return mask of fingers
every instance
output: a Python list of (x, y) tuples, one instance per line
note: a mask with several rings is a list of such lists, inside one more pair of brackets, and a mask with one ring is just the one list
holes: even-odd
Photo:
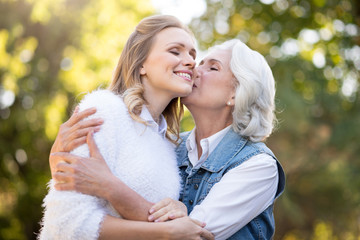
[(54, 188), (59, 191), (69, 191), (76, 190), (74, 182), (72, 176), (67, 173), (57, 172), (55, 175), (54, 179), (55, 181)]
[(90, 126), (83, 126), (83, 128), (80, 128), (75, 131), (71, 134), (72, 136), (68, 138), (78, 139), (76, 138), (86, 137), (89, 132), (93, 130), (94, 132), (98, 132), (100, 130), (100, 126), (94, 126), (96, 127)]
[(150, 214), (152, 214), (167, 206), (171, 203), (171, 200), (168, 198), (164, 198), (166, 199), (163, 199), (157, 203), (153, 205), (149, 211)]
[(153, 207), (149, 210), (150, 216), (148, 217), (148, 221), (163, 222), (169, 220), (171, 220), (182, 217), (187, 216), (187, 211), (186, 206), (182, 203), (178, 201), (174, 200), (170, 198), (166, 198), (152, 206)]
[(99, 150), (93, 137), (93, 131), (90, 131), (87, 136), (87, 138), (86, 140), (89, 147), (90, 155), (90, 157), (93, 157), (98, 159), (102, 159), (102, 156)]
[(72, 173), (76, 172), (75, 166), (76, 168), (76, 163), (72, 164), (68, 163), (64, 161), (61, 162), (59, 162), (56, 166), (55, 171), (56, 171), (53, 176), (55, 179), (57, 175), (57, 173)]
[(53, 177), (53, 180), (54, 178), (56, 184), (54, 185), (59, 184), (57, 185), (62, 184), (63, 184), (67, 182), (69, 182), (69, 178), (68, 173), (62, 172), (56, 172)]
[(86, 143), (86, 137), (88, 133), (92, 130), (96, 132), (100, 131), (100, 126), (104, 121), (101, 119), (91, 119), (89, 120), (81, 121), (70, 127), (68, 122), (64, 123), (60, 128), (60, 130), (54, 145), (55, 146), (54, 150), (68, 152), (85, 143)]
[[(95, 132), (97, 132), (99, 131), (101, 127), (99, 126), (105, 122), (101, 119), (97, 118), (95, 119), (86, 120), (79, 122), (78, 122), (71, 127), (66, 130), (68, 133), (67, 132), (68, 139), (76, 139), (85, 136), (92, 130)], [(65, 131), (63, 131), (61, 132), (65, 134)]]
[(63, 159), (54, 153), (51, 153), (49, 157), (50, 169), (52, 177), (53, 177), (56, 172), (56, 166), (60, 161), (64, 161)]
[(70, 151), (86, 143), (86, 140), (87, 136), (86, 135), (79, 138), (72, 140), (65, 146), (67, 147), (64, 147), (64, 151)]
[(185, 211), (176, 210), (174, 210), (170, 212), (169, 212), (167, 221), (168, 220), (174, 220), (174, 219), (187, 216), (184, 212)]
[(170, 203), (171, 202), (169, 198), (164, 198), (166, 199), (163, 199), (157, 203), (153, 205), (149, 211), (150, 216), (148, 217), (148, 221), (154, 221), (158, 222), (158, 219), (165, 215), (169, 210), (166, 209), (166, 208)]
[(76, 106), (72, 115), (77, 114), (79, 111), (79, 106)]
[(155, 212), (148, 217), (148, 221), (161, 222), (163, 222), (169, 220), (169, 212), (167, 208), (165, 208), (167, 207), (163, 208)]
[(66, 152), (55, 152), (50, 154), (50, 158), (53, 163), (57, 163), (53, 165), (57, 165), (59, 162), (64, 161), (71, 164), (72, 163), (76, 160), (77, 156), (74, 155)]
[[(187, 216), (183, 211), (179, 210), (172, 210), (168, 212), (169, 211), (162, 209), (152, 215), (149, 216), (149, 221), (160, 222), (164, 222), (170, 220), (174, 220), (174, 219), (183, 217)], [(163, 210), (165, 211), (162, 211)], [(162, 216), (159, 216), (160, 215)]]
[(96, 112), (96, 108), (90, 108), (83, 111), (79, 112), (78, 112), (79, 110), (76, 111), (76, 109), (70, 118), (67, 122), (68, 123), (70, 127), (74, 125), (83, 119), (95, 113)]
[(94, 127), (98, 127), (100, 125), (104, 122), (102, 119), (98, 118), (93, 118), (95, 119), (91, 119), (78, 122), (75, 125), (74, 123), (73, 129), (76, 130)]
[(191, 218), (192, 221), (199, 226), (203, 228), (206, 226), (206, 223), (202, 222), (198, 220), (194, 219)]
[(203, 228), (200, 236), (201, 236), (202, 239), (209, 240), (213, 240), (215, 239), (213, 234), (209, 231)]

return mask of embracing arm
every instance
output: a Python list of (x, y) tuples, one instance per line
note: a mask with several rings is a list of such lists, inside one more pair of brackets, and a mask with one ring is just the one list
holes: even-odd
[[(99, 233), (99, 239), (104, 239), (108, 240), (115, 239), (124, 239), (128, 240), (135, 239), (172, 239), (177, 240), (190, 239), (202, 239), (213, 240), (214, 238), (213, 234), (205, 229), (204, 230), (205, 224), (196, 220), (186, 217), (179, 218), (174, 220), (163, 223), (151, 223), (143, 221), (134, 221), (117, 218), (108, 215), (104, 217)], [(137, 208), (132, 209), (128, 206), (138, 206), (144, 199), (120, 181), (115, 180), (112, 184), (115, 188), (108, 192), (104, 191), (104, 195), (113, 193), (118, 195), (109, 198), (114, 199), (120, 208), (136, 217), (136, 215), (140, 216), (141, 212), (147, 214), (148, 210), (145, 206), (143, 210), (135, 209)], [(56, 167), (61, 171), (68, 171), (69, 169), (83, 169), (89, 166), (88, 164), (82, 165), (82, 160), (90, 161), (92, 163), (98, 163), (98, 160), (102, 158), (91, 135), (92, 135), (91, 131), (87, 138), (90, 152), (90, 158), (85, 159), (68, 153), (55, 153), (51, 155), (52, 160), (56, 162), (61, 159), (67, 161), (57, 164)], [(55, 179), (61, 181), (71, 179), (64, 176), (64, 172), (56, 172), (54, 175)], [(105, 189), (95, 183), (95, 185), (90, 184), (85, 186), (96, 186), (95, 189)], [(62, 183), (57, 186), (67, 188), (70, 184)], [(124, 206), (120, 206), (122, 201), (127, 201), (124, 208)], [(100, 169), (91, 165), (90, 169)], [(116, 184), (121, 184), (125, 186), (120, 187)], [(78, 168), (72, 168), (75, 164)], [(110, 177), (107, 181), (111, 182)], [(102, 177), (103, 175), (97, 171)], [(90, 191), (91, 187), (86, 191)], [(105, 164), (99, 163), (103, 166)]]
[[(52, 148), (52, 152), (49, 159), (52, 176), (56, 180), (55, 189), (60, 190), (74, 190), (82, 193), (99, 197), (108, 200), (121, 216), (127, 219), (134, 220), (153, 221), (163, 215), (162, 221), (167, 220), (168, 215), (170, 214), (168, 210), (164, 209), (159, 213), (156, 214), (156, 218), (149, 217), (149, 211), (153, 204), (145, 199), (130, 188), (125, 184), (120, 179), (113, 175), (97, 147), (92, 136), (86, 136), (93, 131), (99, 131), (100, 125), (104, 122), (101, 118), (96, 118), (84, 119), (97, 112), (95, 108), (90, 108), (80, 112), (76, 110), (69, 120), (60, 127), (58, 135)], [(91, 158), (78, 157), (68, 153), (64, 153), (70, 151), (87, 142), (89, 147)], [(177, 217), (185, 216), (187, 211), (185, 206), (179, 202), (175, 204), (170, 205), (170, 201), (162, 201), (169, 209), (181, 209), (181, 212), (177, 211), (173, 216)], [(54, 153), (61, 150), (62, 153)]]
[(135, 221), (120, 219), (109, 216), (104, 219), (104, 221), (99, 239), (113, 240), (126, 239), (124, 240), (151, 239), (166, 239), (181, 240), (185, 239), (189, 240), (196, 239), (200, 240), (201, 239), (213, 240), (214, 238), (212, 234), (208, 231), (203, 228), (205, 225), (199, 222), (188, 217), (180, 218), (172, 221), (161, 223), (154, 223)]
[(87, 141), (90, 153), (90, 158), (86, 158), (63, 152), (50, 154), (50, 161), (54, 164), (53, 177), (56, 181), (55, 188), (60, 191), (73, 190), (86, 194), (96, 196), (105, 199), (110, 202), (115, 209), (123, 217), (130, 220), (147, 221), (149, 214), (148, 215), (149, 210), (153, 204), (145, 199), (129, 187), (117, 177), (113, 175), (105, 161), (100, 153), (92, 136), (92, 132), (90, 132), (87, 137)]
[[(88, 131), (87, 137), (88, 149), (87, 145), (82, 145), (74, 149), (72, 153), (59, 152), (51, 154), (50, 161), (57, 159), (54, 163), (51, 169), (53, 171), (53, 177), (56, 182), (52, 181), (51, 190), (44, 202), (46, 208), (41, 235), (41, 239), (57, 239), (65, 236), (69, 239), (96, 239), (99, 237), (103, 239), (119, 238), (125, 236), (125, 239), (138, 239), (139, 237), (147, 239), (200, 239), (200, 234), (210, 234), (208, 239), (212, 238), (212, 234), (205, 230), (202, 225), (193, 220), (188, 217), (167, 223), (162, 223), (159, 225), (147, 225), (152, 223), (126, 220), (114, 217), (116, 214), (111, 208), (107, 208), (106, 198), (116, 200), (116, 203), (112, 202), (117, 209), (124, 208), (118, 211), (125, 217), (126, 212), (135, 215), (135, 219), (147, 219), (148, 210), (152, 204), (147, 205), (143, 203), (144, 199), (139, 196), (120, 181), (114, 177), (110, 170), (114, 168), (116, 162), (112, 161), (113, 152), (110, 150), (118, 145), (114, 142), (110, 142), (106, 141), (112, 136), (108, 126), (113, 126), (110, 120), (106, 119), (103, 127), (108, 129), (106, 135), (99, 132), (95, 140), (102, 144), (98, 149), (92, 136), (93, 130)], [(75, 190), (79, 179), (86, 179), (86, 184), (81, 186), (84, 194), (72, 191), (56, 191), (54, 186), (59, 190)], [(91, 176), (102, 176), (105, 181), (93, 182)], [(100, 106), (97, 110), (104, 116), (109, 113)], [(109, 185), (113, 186), (110, 191), (114, 190), (114, 194), (110, 194), (105, 190)], [(86, 194), (86, 188), (96, 196), (104, 198), (99, 198), (92, 196)], [(193, 237), (176, 237), (177, 235), (182, 236), (188, 235)], [(83, 108), (88, 108), (90, 104), (84, 104)], [(193, 228), (183, 228), (183, 226), (190, 226)], [(120, 204), (123, 200), (127, 204)], [(141, 213), (146, 216), (141, 218)], [(117, 193), (119, 197), (113, 196)], [(122, 189), (128, 189), (123, 192)]]

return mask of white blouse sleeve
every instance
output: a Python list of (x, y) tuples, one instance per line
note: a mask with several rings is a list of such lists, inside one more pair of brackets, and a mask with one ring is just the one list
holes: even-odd
[[(83, 194), (73, 191), (58, 191), (53, 188), (54, 183), (52, 179), (49, 184), (50, 189), (48, 195), (44, 198), (43, 206), (45, 209), (42, 221), (42, 228), (38, 239), (45, 240), (65, 240), (93, 240), (98, 239), (101, 225), (105, 215), (111, 214), (109, 208), (106, 209), (107, 201), (93, 196)], [(116, 143), (111, 141), (107, 141), (109, 133), (106, 129), (111, 129), (111, 121), (105, 121), (100, 131), (95, 134), (94, 138), (102, 155), (111, 169), (112, 167), (113, 157), (109, 154)], [(104, 103), (101, 94), (91, 94), (86, 96), (79, 106), (81, 111), (91, 107), (97, 107), (97, 112), (88, 118), (104, 118), (107, 114), (111, 114), (111, 107), (104, 107)], [(72, 154), (84, 157), (89, 157), (89, 152), (87, 143), (71, 151)]]
[(270, 156), (266, 154), (260, 154), (251, 158), (242, 164), (226, 173), (219, 182), (214, 185), (207, 196), (200, 205), (195, 206), (193, 210), (190, 214), (190, 217), (206, 223), (206, 229), (213, 233), (216, 239), (227, 239), (243, 227), (262, 212), (273, 203), (277, 188), (278, 182), (278, 171), (276, 161)]

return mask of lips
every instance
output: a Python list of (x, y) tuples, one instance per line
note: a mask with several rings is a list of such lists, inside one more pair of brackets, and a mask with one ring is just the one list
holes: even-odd
[(187, 71), (183, 70), (184, 71), (175, 71), (174, 73), (178, 76), (188, 81), (192, 81), (192, 73), (191, 71)]

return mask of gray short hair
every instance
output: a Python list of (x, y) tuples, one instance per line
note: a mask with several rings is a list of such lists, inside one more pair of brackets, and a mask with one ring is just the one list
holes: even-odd
[(230, 68), (235, 78), (236, 93), (235, 98), (235, 105), (233, 113), (233, 127), (236, 132), (254, 142), (264, 141), (272, 132), (276, 122), (275, 109), (275, 81), (271, 69), (263, 56), (256, 51), (252, 50), (246, 45), (238, 39), (234, 39), (225, 42), (220, 45), (213, 47), (220, 49), (228, 49), (232, 51), (232, 54), (230, 62)]

